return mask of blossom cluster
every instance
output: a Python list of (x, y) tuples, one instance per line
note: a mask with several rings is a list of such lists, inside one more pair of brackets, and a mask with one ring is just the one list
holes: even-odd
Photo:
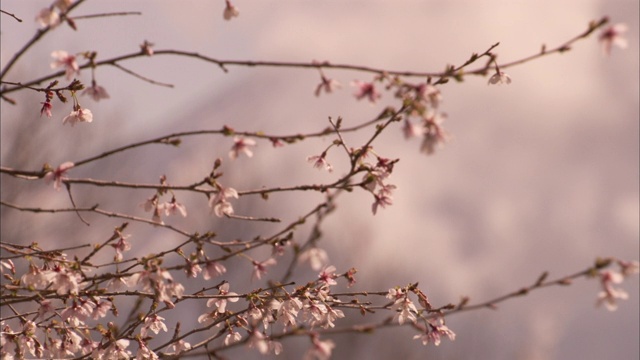
[[(400, 124), (405, 138), (421, 138), (420, 152), (431, 155), (451, 138), (442, 125), (447, 116), (441, 109), (442, 97), (440, 84), (464, 75), (463, 66), (446, 71), (440, 78), (420, 75), (421, 81), (409, 81), (410, 76), (391, 75), (379, 70), (371, 81), (353, 80), (354, 98), (375, 105), (388, 93), (399, 106), (386, 108), (379, 117), (349, 129), (331, 121), (333, 127), (312, 137), (337, 136), (321, 153), (305, 158), (315, 168), (333, 172), (334, 168), (328, 159), (330, 150), (344, 148), (350, 167), (340, 179), (329, 185), (301, 185), (286, 190), (313, 190), (324, 194), (326, 199), (316, 209), (285, 226), (272, 236), (259, 235), (249, 240), (218, 240), (212, 230), (204, 233), (184, 231), (164, 223), (171, 216), (187, 217), (187, 208), (178, 198), (178, 191), (190, 191), (207, 198), (208, 212), (223, 221), (257, 219), (235, 215), (232, 200), (251, 193), (260, 193), (266, 200), (269, 193), (284, 190), (277, 188), (256, 191), (238, 191), (222, 180), (221, 159), (216, 160), (210, 174), (193, 186), (172, 186), (163, 174), (157, 186), (142, 186), (155, 192), (138, 205), (151, 216), (149, 220), (126, 214), (77, 208), (70, 189), (73, 183), (67, 173), (88, 161), (64, 162), (56, 167), (45, 164), (40, 172), (15, 171), (15, 178), (41, 179), (56, 190), (66, 186), (74, 209), (46, 209), (52, 212), (73, 210), (83, 221), (80, 212), (87, 211), (174, 230), (186, 238), (178, 247), (159, 248), (156, 241), (149, 253), (136, 257), (130, 252), (136, 245), (125, 232), (126, 222), (102, 243), (82, 246), (71, 256), (63, 249), (44, 250), (34, 243), (30, 245), (2, 244), (9, 255), (0, 257), (3, 318), (0, 322), (0, 357), (4, 359), (85, 357), (95, 359), (156, 359), (184, 354), (216, 356), (228, 348), (242, 345), (263, 355), (283, 353), (283, 338), (303, 335), (310, 343), (304, 359), (329, 359), (337, 345), (328, 335), (335, 331), (358, 332), (363, 328), (344, 326), (342, 319), (352, 312), (365, 316), (375, 311), (391, 313), (387, 320), (369, 327), (405, 326), (414, 330), (412, 339), (437, 346), (445, 339), (454, 340), (457, 336), (445, 323), (448, 314), (464, 309), (464, 305), (435, 308), (416, 284), (375, 292), (337, 292), (340, 286), (350, 288), (355, 284), (355, 268), (339, 274), (319, 244), (321, 220), (334, 209), (332, 196), (343, 190), (362, 189), (373, 196), (372, 213), (393, 204), (395, 185), (389, 182), (398, 159), (384, 157), (374, 151), (373, 140), (389, 126)], [(61, 122), (72, 125), (93, 122), (93, 112), (79, 104), (78, 93), (97, 101), (111, 97), (95, 80), (96, 52), (72, 53), (58, 49), (52, 53), (51, 70), (59, 69), (50, 79), (63, 76), (70, 84), (59, 88), (56, 80), (43, 88), (24, 87), (46, 94), (40, 110), (41, 116), (52, 117), (54, 97), (66, 104), (66, 94), (72, 98), (72, 110)], [(639, 272), (639, 263), (615, 259), (584, 272), (598, 279), (601, 287), (596, 303), (613, 311), (629, 294), (619, 286), (628, 277)], [(269, 139), (275, 148), (300, 140), (306, 136), (265, 136), (261, 132), (236, 134), (227, 126), (217, 135), (234, 137), (227, 156), (232, 160), (253, 157), (258, 139)], [(73, 0), (55, 0), (52, 5), (40, 11), (36, 18), (44, 33), (65, 21), (75, 30), (75, 22), (66, 14), (75, 6)], [(612, 46), (627, 47), (622, 35), (628, 28), (619, 23), (604, 29), (599, 38), (606, 54), (610, 54)], [(198, 311), (189, 313), (194, 328), (181, 334), (180, 323), (170, 323), (162, 314), (185, 304)], [(314, 62), (306, 66), (320, 71), (320, 82), (315, 88), (315, 95), (334, 93), (342, 83), (324, 74), (329, 62)], [(511, 84), (511, 77), (501, 70), (494, 54), (488, 51), (489, 62), (477, 75), (489, 76), (488, 84)], [(362, 146), (350, 147), (343, 141), (342, 132), (376, 128)], [(297, 266), (307, 262), (314, 272), (313, 279), (301, 282), (288, 282)], [(307, 242), (300, 243), (298, 228), (314, 216), (318, 218)], [(239, 17), (239, 9), (226, 0), (222, 19), (229, 20)], [(133, 56), (154, 56), (153, 44), (145, 40)], [(241, 293), (242, 284), (235, 280), (239, 272), (258, 287)], [(77, 79), (87, 68), (91, 68), (91, 86), (87, 88)], [(202, 280), (203, 287), (193, 291), (182, 278)], [(274, 275), (288, 260), (290, 269), (278, 282)], [(99, 263), (104, 250), (115, 251), (112, 262)], [(127, 308), (134, 298), (138, 299), (129, 317), (121, 317), (122, 308)], [(207, 334), (206, 341), (195, 342), (196, 334)], [(604, 269), (610, 262), (617, 265), (617, 269)], [(84, 179), (87, 184), (99, 184), (91, 179)], [(192, 217), (198, 210), (189, 209)], [(220, 277), (219, 284), (210, 284)], [(88, 254), (81, 256), (88, 246)], [(535, 286), (542, 287), (542, 279)]]

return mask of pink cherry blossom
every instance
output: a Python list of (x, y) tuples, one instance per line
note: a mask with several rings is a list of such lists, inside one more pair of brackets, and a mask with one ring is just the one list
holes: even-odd
[(438, 147), (440, 147), (450, 139), (448, 134), (441, 125), (444, 120), (444, 115), (440, 114), (435, 114), (432, 116), (424, 119), (423, 141), (421, 145), (421, 152), (429, 155), (433, 154)]
[(393, 203), (391, 195), (392, 192), (397, 186), (389, 184), (390, 185), (385, 185), (379, 190), (377, 194), (374, 194), (375, 201), (372, 205), (372, 211), (374, 215), (376, 215), (378, 207), (386, 208), (386, 206), (394, 204)]
[(320, 341), (318, 333), (312, 333), (311, 338), (312, 345), (307, 351), (304, 356), (303, 360), (327, 360), (331, 358), (332, 351), (335, 346), (334, 342), (330, 340)]
[(251, 333), (248, 345), (250, 348), (254, 348), (258, 350), (261, 354), (266, 355), (269, 351), (269, 344), (264, 334), (257, 330), (251, 331)]
[(341, 85), (337, 80), (331, 79), (326, 78), (324, 75), (321, 75), (321, 83), (316, 87), (315, 94), (316, 97), (320, 95), (323, 91), (328, 94), (341, 87)]
[(214, 261), (207, 261), (205, 267), (203, 274), (203, 279), (208, 280), (217, 277), (227, 272), (225, 266), (218, 262)]
[(360, 80), (354, 80), (351, 84), (358, 88), (354, 94), (355, 98), (359, 100), (366, 98), (372, 103), (374, 103), (382, 96), (375, 88), (373, 83), (358, 81)]
[(234, 139), (234, 144), (231, 149), (228, 156), (232, 159), (238, 158), (241, 153), (244, 153), (247, 157), (251, 158), (253, 155), (251, 148), (255, 146), (256, 142), (252, 139), (245, 138), (237, 135)]
[(434, 108), (437, 108), (442, 98), (440, 91), (434, 86), (430, 84), (423, 83), (418, 85), (415, 88), (417, 100), (425, 102), (429, 104)]
[(154, 53), (154, 51), (152, 47), (154, 46), (154, 44), (149, 42), (146, 39), (140, 46), (141, 52), (148, 56), (152, 56)]
[(510, 84), (512, 80), (511, 80), (510, 76), (505, 73), (501, 71), (497, 71), (494, 75), (492, 75), (488, 81), (488, 85), (492, 85), (499, 84), (497, 85), (504, 84)]
[(312, 247), (302, 252), (297, 260), (302, 263), (302, 262), (309, 261), (311, 268), (316, 271), (320, 270), (324, 266), (328, 263), (328, 256), (326, 251), (320, 248), (316, 247)]
[(336, 269), (335, 266), (331, 265), (324, 268), (320, 273), (318, 277), (320, 282), (324, 283), (328, 286), (337, 285), (337, 282), (334, 280), (338, 277), (335, 273)]
[(626, 49), (628, 46), (628, 42), (622, 35), (628, 31), (628, 27), (625, 23), (620, 23), (607, 27), (601, 34), (598, 40), (602, 43), (603, 53), (606, 55), (610, 55), (613, 44), (622, 49)]
[(239, 15), (239, 9), (233, 5), (231, 4), (230, 0), (226, 0), (226, 5), (223, 14), (223, 18), (226, 20), (230, 20), (234, 17), (238, 17)]
[(98, 101), (102, 99), (109, 99), (110, 97), (106, 90), (101, 86), (97, 85), (94, 81), (91, 87), (86, 88), (82, 93), (82, 95), (86, 95), (91, 97), (94, 101)]
[(173, 215), (179, 213), (184, 217), (188, 216), (187, 215), (186, 207), (182, 204), (177, 202), (174, 196), (171, 201), (172, 202), (166, 203), (163, 206), (165, 213), (166, 216)]
[(74, 167), (74, 163), (70, 162), (66, 162), (60, 165), (56, 169), (45, 174), (44, 179), (47, 184), (53, 182), (54, 189), (58, 191), (60, 190), (62, 182), (66, 178), (65, 176), (67, 171), (73, 167)]
[(441, 317), (436, 320), (431, 319), (427, 321), (429, 327), (425, 329), (420, 326), (417, 326), (423, 330), (422, 334), (416, 335), (412, 338), (416, 339), (420, 339), (424, 345), (431, 343), (438, 347), (441, 342), (441, 338), (444, 336), (448, 337), (451, 341), (455, 340), (456, 334), (447, 327)]
[(78, 122), (82, 122), (91, 123), (93, 120), (93, 116), (92, 112), (88, 109), (84, 109), (78, 106), (77, 105), (74, 111), (73, 111), (63, 119), (63, 124), (70, 123), (72, 127)]
[(262, 262), (253, 261), (254, 271), (253, 270), (252, 280), (256, 279), (260, 280), (264, 274), (266, 274), (267, 270), (267, 266), (271, 266), (276, 264), (277, 262), (274, 258), (270, 258)]
[(332, 172), (333, 168), (331, 164), (327, 161), (326, 160), (326, 152), (321, 153), (323, 154), (319, 155), (311, 156), (307, 157), (307, 161), (311, 163), (313, 163), (314, 168), (320, 169), (324, 167), (328, 172)]
[(417, 319), (416, 317), (417, 309), (413, 303), (407, 295), (395, 302), (391, 309), (397, 310), (395, 317), (400, 325), (401, 325), (408, 320), (414, 323)]
[(138, 342), (139, 346), (135, 360), (159, 360), (159, 356), (154, 352), (150, 349), (149, 349), (144, 341), (139, 339)]
[(329, 307), (327, 307), (327, 311), (324, 318), (325, 323), (323, 327), (326, 328), (331, 328), (336, 327), (334, 323), (336, 319), (345, 317), (344, 313), (342, 310), (336, 309)]
[(601, 272), (600, 279), (603, 290), (598, 295), (597, 306), (604, 304), (608, 311), (615, 311), (617, 308), (617, 299), (626, 300), (629, 296), (627, 292), (622, 289), (616, 288), (612, 285), (622, 283), (624, 276), (620, 273), (610, 270)]
[(59, 14), (55, 11), (49, 8), (43, 8), (38, 14), (35, 19), (42, 27), (49, 27), (53, 28), (60, 24), (60, 18)]
[(97, 320), (106, 316), (108, 312), (112, 307), (112, 303), (109, 301), (98, 298), (96, 299), (95, 300), (95, 306), (90, 316), (91, 316), (92, 319)]
[(52, 117), (52, 104), (48, 101), (40, 103), (43, 105), (40, 112), (41, 112), (41, 117), (44, 113), (47, 117)]
[(149, 330), (150, 330), (157, 335), (161, 330), (165, 332), (169, 331), (163, 321), (166, 319), (156, 314), (153, 314), (145, 318), (144, 323), (141, 329), (140, 333), (143, 338), (147, 336)]
[(228, 201), (227, 199), (232, 197), (234, 198), (238, 198), (238, 194), (236, 190), (232, 188), (225, 188), (218, 185), (219, 189), (215, 196), (212, 196), (209, 201), (209, 205), (211, 208), (211, 212), (217, 216), (222, 217), (226, 215), (232, 215), (234, 212), (232, 205)]
[(58, 8), (61, 12), (66, 12), (69, 7), (70, 7), (74, 0), (57, 0), (54, 2), (54, 6)]
[(123, 256), (123, 252), (130, 251), (131, 247), (130, 243), (125, 240), (131, 236), (132, 235), (128, 235), (124, 236), (120, 236), (117, 242), (113, 244), (109, 244), (116, 250), (115, 261), (118, 262), (122, 261)]
[(54, 69), (61, 67), (63, 67), (65, 70), (67, 80), (69, 80), (75, 75), (80, 73), (79, 67), (76, 61), (76, 56), (68, 53), (62, 50), (52, 52), (51, 56), (57, 60), (51, 63), (51, 68)]
[(403, 128), (403, 132), (405, 139), (407, 139), (420, 136), (424, 134), (424, 129), (422, 126), (412, 123), (410, 120), (406, 119)]
[(233, 343), (240, 341), (242, 338), (241, 334), (232, 330), (230, 330), (230, 331), (225, 337), (224, 342), (225, 346), (227, 346)]
[[(228, 302), (237, 302), (239, 299), (239, 297), (227, 297), (223, 298), (213, 298), (207, 301), (207, 308), (215, 305), (217, 309), (216, 308), (217, 313), (222, 314), (226, 313), (226, 307)], [(234, 296), (239, 294), (233, 292), (229, 292), (229, 283), (223, 283), (219, 288), (219, 295), (228, 296)]]

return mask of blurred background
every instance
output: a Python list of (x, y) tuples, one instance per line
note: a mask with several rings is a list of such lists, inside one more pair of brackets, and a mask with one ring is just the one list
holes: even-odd
[[(323, 61), (363, 65), (393, 70), (441, 71), (447, 64), (461, 64), (474, 52), (480, 53), (498, 41), (498, 62), (510, 62), (536, 53), (544, 43), (550, 49), (585, 31), (589, 22), (608, 15), (613, 23), (627, 23), (629, 48), (604, 56), (596, 34), (562, 55), (552, 55), (505, 71), (514, 79), (510, 86), (487, 86), (487, 78), (474, 77), (441, 86), (443, 111), (449, 114), (444, 126), (454, 138), (433, 156), (419, 154), (419, 140), (405, 141), (399, 128), (386, 132), (374, 146), (378, 155), (400, 159), (389, 182), (395, 184), (394, 205), (371, 215), (371, 195), (360, 190), (338, 197), (336, 213), (326, 220), (321, 244), (340, 273), (352, 267), (359, 269), (355, 290), (383, 290), (417, 281), (436, 307), (470, 295), (473, 304), (531, 285), (544, 270), (554, 279), (588, 268), (597, 257), (613, 256), (629, 260), (639, 258), (639, 100), (638, 1), (500, 1), (234, 1), (241, 16), (223, 21), (224, 1), (88, 1), (73, 12), (75, 16), (117, 11), (141, 11), (144, 15), (77, 20), (78, 32), (62, 25), (36, 44), (4, 80), (24, 82), (50, 73), (51, 51), (97, 51), (99, 60), (135, 52), (145, 39), (155, 44), (155, 49), (187, 50), (226, 60)], [(351, 80), (371, 81), (370, 75), (348, 71), (324, 71), (344, 86), (334, 94), (315, 97), (313, 93), (321, 78), (316, 70), (230, 67), (226, 74), (216, 66), (187, 58), (161, 56), (124, 61), (123, 66), (153, 80), (175, 84), (173, 89), (151, 85), (110, 66), (96, 69), (96, 80), (112, 97), (97, 103), (83, 96), (80, 103), (94, 113), (94, 123), (62, 127), (61, 120), (72, 108), (54, 100), (54, 118), (40, 118), (41, 97), (30, 92), (12, 93), (18, 107), (2, 102), (1, 166), (38, 170), (46, 162), (54, 166), (66, 161), (77, 161), (115, 147), (178, 131), (230, 128), (276, 134), (294, 134), (324, 129), (328, 118), (342, 116), (346, 127), (372, 119), (387, 105), (397, 105), (388, 93), (375, 106), (352, 97)], [(636, 359), (640, 356), (638, 276), (621, 285), (631, 294), (615, 313), (594, 307), (600, 284), (582, 279), (568, 287), (543, 289), (499, 305), (497, 310), (476, 311), (449, 317), (446, 324), (457, 333), (456, 341), (423, 347), (410, 328), (383, 329), (372, 334), (337, 337), (334, 359)], [(71, 177), (154, 183), (165, 173), (170, 184), (190, 184), (207, 176), (216, 157), (224, 158), (222, 184), (239, 190), (330, 182), (348, 170), (339, 150), (327, 155), (335, 168), (333, 175), (313, 169), (305, 157), (321, 153), (334, 138), (314, 139), (275, 150), (268, 141), (258, 143), (254, 158), (227, 159), (232, 138), (203, 136), (184, 139), (179, 149), (156, 145), (117, 155), (73, 170)], [(103, 242), (122, 221), (87, 215), (92, 226), (82, 225), (75, 214), (31, 215), (2, 207), (2, 241), (29, 243), (35, 241), (48, 248), (90, 241)], [(280, 229), (277, 225), (239, 222), (210, 216), (204, 198), (182, 193), (177, 198), (188, 206), (188, 218), (169, 217), (166, 222), (193, 231), (216, 231), (219, 240), (248, 239)], [(257, 197), (243, 197), (233, 203), (237, 214), (252, 216), (277, 216), (287, 224), (323, 200), (317, 193), (273, 194), (267, 203)], [(5, 1), (1, 8), (25, 20), (21, 24), (3, 14), (1, 23), (2, 65), (38, 30), (34, 17), (49, 1)], [(98, 203), (103, 208), (149, 218), (138, 206), (154, 192), (74, 186), (74, 197), (81, 207)], [(40, 182), (24, 182), (2, 176), (2, 200), (27, 206), (68, 207), (68, 196)], [(127, 232), (133, 234), (131, 256), (140, 256), (183, 240), (161, 229), (132, 223)], [(234, 292), (248, 291), (261, 285), (248, 282), (250, 264), (241, 261), (226, 274)], [(308, 346), (308, 339), (289, 339), (280, 358), (298, 359)], [(361, 145), (371, 131), (345, 136), (351, 146)], [(167, 317), (168, 325), (196, 310), (184, 309)], [(316, 276), (305, 264), (300, 280)], [(80, 79), (90, 85), (91, 72), (83, 69)], [(256, 355), (243, 349), (229, 357)], [(281, 266), (270, 274), (276, 279), (284, 273)], [(306, 228), (295, 239), (304, 242)], [(260, 261), (269, 254), (255, 254)]]

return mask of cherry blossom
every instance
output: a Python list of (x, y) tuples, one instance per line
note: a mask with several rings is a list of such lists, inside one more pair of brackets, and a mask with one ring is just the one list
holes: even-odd
[(617, 260), (617, 262), (620, 267), (621, 274), (625, 277), (635, 274), (639, 273), (640, 271), (640, 263), (637, 261), (631, 261)]
[(52, 117), (52, 105), (50, 101), (45, 101), (47, 102), (41, 102), (42, 106), (43, 105), (40, 112), (41, 112), (41, 117), (44, 113), (47, 117)]
[(149, 330), (151, 330), (154, 334), (158, 334), (161, 330), (165, 332), (169, 331), (163, 321), (166, 319), (156, 314), (153, 314), (145, 318), (144, 323), (141, 329), (140, 333), (143, 338), (147, 336)]
[(74, 326), (77, 327), (82, 324), (89, 318), (92, 313), (95, 306), (94, 304), (88, 301), (80, 300), (74, 300), (71, 306), (66, 308), (61, 312), (61, 316), (63, 320), (67, 321)]
[(60, 24), (60, 17), (58, 13), (52, 9), (48, 8), (43, 8), (38, 14), (35, 19), (42, 27), (49, 27), (53, 28)]
[(141, 52), (148, 56), (152, 56), (154, 53), (154, 51), (152, 47), (154, 46), (154, 44), (145, 40), (140, 46)]
[(381, 94), (377, 91), (373, 83), (358, 81), (360, 80), (355, 80), (352, 82), (352, 86), (358, 87), (354, 95), (356, 99), (360, 100), (366, 97), (371, 103), (375, 103), (380, 97), (381, 99)]
[(251, 332), (248, 344), (249, 347), (257, 349), (263, 355), (269, 353), (269, 344), (264, 334), (259, 331), (255, 330)]
[(226, 20), (230, 20), (234, 17), (238, 17), (239, 15), (239, 9), (233, 5), (231, 4), (230, 0), (226, 0), (226, 5), (223, 14), (223, 18)]
[(386, 206), (394, 204), (393, 203), (391, 195), (392, 192), (397, 186), (389, 184), (390, 185), (385, 185), (379, 190), (377, 194), (373, 194), (375, 199), (372, 205), (372, 214), (376, 215), (378, 207), (386, 208)]
[(421, 152), (429, 155), (433, 154), (438, 147), (440, 147), (449, 140), (449, 136), (441, 125), (444, 120), (444, 115), (440, 114), (435, 114), (432, 116), (424, 119), (423, 141), (421, 145)]
[(323, 75), (321, 75), (321, 82), (316, 88), (315, 92), (314, 92), (316, 97), (320, 96), (320, 95), (323, 91), (328, 94), (339, 88), (341, 88), (341, 84), (336, 80), (327, 78)]
[(423, 127), (413, 123), (410, 120), (406, 119), (404, 123), (403, 129), (403, 133), (406, 140), (407, 139), (420, 136), (424, 134), (424, 129)]
[(102, 99), (109, 99), (110, 97), (106, 90), (103, 87), (98, 85), (93, 80), (92, 85), (92, 86), (85, 89), (82, 93), (82, 95), (86, 95), (91, 97), (94, 101), (99, 101)]
[(266, 274), (267, 270), (267, 266), (271, 266), (276, 264), (277, 262), (274, 258), (270, 258), (262, 262), (253, 261), (254, 270), (252, 276), (252, 280), (256, 279), (260, 280), (264, 274)]
[(224, 342), (225, 346), (227, 346), (236, 342), (240, 341), (242, 338), (241, 334), (232, 330), (230, 330), (228, 334), (225, 337)]
[(111, 301), (105, 300), (99, 299), (101, 298), (96, 298), (95, 301), (95, 305), (92, 312), (90, 316), (91, 316), (92, 319), (97, 320), (101, 318), (106, 317), (108, 311), (112, 308), (112, 304)]
[(219, 295), (231, 296), (227, 298), (211, 298), (207, 303), (207, 307), (216, 306), (216, 312), (223, 315), (226, 311), (227, 302), (237, 302), (239, 299), (239, 297), (231, 297), (239, 294), (233, 292), (229, 292), (229, 283), (223, 283), (219, 288)]
[(323, 154), (319, 155), (311, 156), (307, 157), (307, 161), (311, 163), (313, 163), (314, 168), (320, 169), (324, 167), (328, 172), (332, 172), (333, 168), (331, 164), (327, 161), (326, 160), (326, 152), (321, 153)]
[(133, 354), (127, 349), (129, 345), (130, 341), (126, 339), (119, 339), (119, 340), (112, 342), (110, 346), (105, 349), (104, 351), (100, 352), (98, 356), (94, 357), (94, 359), (114, 360), (125, 359), (129, 359)]
[(489, 78), (488, 83), (489, 85), (502, 84), (510, 84), (512, 80), (511, 80), (510, 76), (505, 73), (501, 71), (496, 71), (496, 73)]
[(54, 189), (58, 191), (61, 189), (62, 180), (66, 179), (65, 175), (68, 170), (75, 166), (73, 162), (65, 162), (57, 167), (55, 170), (47, 172), (44, 177), (44, 179), (47, 184), (53, 182)]
[(238, 158), (241, 153), (244, 153), (247, 157), (251, 158), (253, 155), (251, 148), (256, 145), (256, 142), (252, 139), (245, 138), (240, 136), (234, 136), (234, 144), (229, 152), (229, 156), (232, 160)]
[(625, 23), (620, 23), (608, 27), (604, 29), (599, 38), (599, 40), (602, 44), (603, 52), (606, 55), (610, 55), (611, 51), (613, 45), (617, 46), (622, 49), (626, 49), (628, 46), (627, 38), (626, 40), (622, 35), (628, 31), (628, 27)]
[(326, 284), (328, 286), (337, 285), (337, 282), (334, 280), (338, 277), (335, 273), (336, 269), (335, 266), (331, 265), (324, 268), (317, 278), (319, 278), (319, 282)]
[(442, 96), (439, 90), (434, 86), (430, 84), (423, 83), (418, 85), (415, 88), (417, 100), (426, 102), (433, 107), (437, 108), (439, 104), (442, 99)]
[(61, 12), (66, 12), (71, 5), (74, 1), (75, 0), (57, 0), (54, 2), (54, 6), (58, 8)]
[(22, 283), (28, 288), (38, 289), (42, 289), (46, 288), (54, 277), (54, 273), (49, 270), (43, 270), (39, 268), (33, 264), (29, 264), (29, 272), (23, 275), (21, 278)]
[(157, 360), (160, 358), (157, 354), (147, 347), (146, 343), (142, 340), (138, 340), (139, 348), (137, 352), (135, 360)]
[(63, 67), (65, 70), (67, 80), (69, 80), (75, 75), (79, 74), (80, 70), (78, 65), (76, 61), (76, 56), (68, 53), (63, 50), (59, 50), (51, 53), (51, 56), (57, 60), (51, 63), (51, 68), (53, 69)]
[(334, 342), (330, 340), (320, 341), (318, 333), (312, 333), (310, 337), (312, 342), (311, 346), (305, 354), (303, 360), (325, 360), (330, 359), (332, 351), (335, 346)]
[(218, 191), (215, 196), (211, 197), (209, 201), (209, 205), (212, 213), (219, 217), (223, 217), (225, 215), (232, 215), (234, 212), (232, 205), (229, 203), (227, 199), (232, 197), (238, 199), (238, 194), (236, 190), (232, 188), (226, 188), (218, 185)]
[(180, 213), (183, 217), (187, 217), (187, 213), (186, 208), (183, 204), (177, 202), (174, 196), (171, 201), (172, 202), (166, 203), (165, 203), (163, 207), (165, 211), (165, 215), (169, 216), (170, 215), (175, 215), (176, 213)]
[(320, 270), (324, 266), (328, 263), (328, 256), (326, 251), (320, 248), (316, 247), (311, 247), (304, 251), (299, 255), (298, 261), (302, 263), (302, 262), (309, 261), (311, 268), (316, 271)]
[(624, 300), (628, 299), (629, 296), (627, 292), (622, 289), (615, 288), (613, 285), (622, 283), (624, 276), (620, 273), (609, 270), (605, 270), (600, 275), (600, 279), (603, 290), (598, 295), (597, 307), (604, 304), (608, 311), (615, 311), (617, 308), (617, 299)]
[(111, 246), (115, 249), (116, 253), (114, 260), (118, 262), (122, 261), (123, 257), (123, 252), (130, 251), (131, 247), (130, 243), (125, 240), (131, 236), (129, 235), (125, 235), (127, 236), (120, 236), (118, 240), (115, 244), (110, 244), (110, 247)]
[(217, 277), (223, 274), (227, 271), (225, 266), (218, 262), (214, 261), (207, 261), (203, 273), (203, 277), (206, 281), (207, 280)]
[(197, 263), (197, 259), (185, 259), (186, 264), (185, 267), (185, 272), (188, 278), (195, 278), (199, 275), (198, 274), (202, 272), (202, 270), (201, 266)]
[(63, 124), (70, 123), (72, 127), (78, 122), (82, 122), (91, 123), (93, 120), (93, 116), (92, 112), (88, 109), (84, 109), (79, 106), (75, 106), (73, 111), (63, 119)]
[(327, 311), (324, 318), (325, 323), (323, 327), (326, 328), (332, 327), (331, 328), (335, 327), (335, 326), (334, 322), (339, 318), (344, 318), (345, 316), (343, 311), (339, 309), (335, 309), (331, 307), (327, 307)]
[(422, 334), (416, 335), (412, 338), (416, 339), (420, 339), (424, 346), (432, 342), (435, 346), (439, 346), (441, 342), (441, 338), (444, 336), (448, 337), (451, 341), (455, 340), (456, 335), (444, 323), (444, 321), (441, 317), (435, 320), (431, 319), (427, 320), (428, 327), (425, 329), (420, 326), (416, 326), (423, 330)]

